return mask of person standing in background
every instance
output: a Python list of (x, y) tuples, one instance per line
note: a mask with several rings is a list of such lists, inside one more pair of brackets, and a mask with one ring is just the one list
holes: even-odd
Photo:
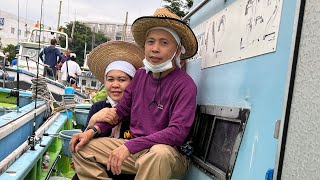
[(62, 64), (63, 66), (64, 62), (70, 59), (70, 50), (68, 49), (63, 53), (61, 61), (60, 59), (58, 60), (57, 69), (57, 76), (58, 82), (62, 82), (61, 76), (62, 76), (61, 70)]
[[(56, 49), (57, 41), (56, 39), (51, 39), (50, 46), (47, 47), (42, 50), (39, 55), (40, 59), (44, 62), (45, 65), (43, 75), (46, 77), (48, 77), (54, 80), (56, 79), (56, 72), (57, 58), (62, 59), (62, 56), (59, 49), (57, 47)], [(44, 54), (44, 58), (43, 60), (43, 56)]]
[(64, 63), (63, 64), (61, 69), (62, 77), (62, 81), (64, 85), (70, 85), (74, 88), (76, 88), (76, 80), (77, 76), (81, 75), (82, 72), (79, 65), (75, 62), (76, 58), (76, 54), (74, 53), (70, 53), (70, 60), (68, 60)]

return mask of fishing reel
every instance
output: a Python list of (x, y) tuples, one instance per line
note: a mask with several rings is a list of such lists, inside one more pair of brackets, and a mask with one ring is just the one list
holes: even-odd
[(14, 89), (12, 90), (11, 90), (8, 96), (5, 97), (7, 98), (14, 97), (18, 97), (19, 95), (19, 91)]
[(37, 138), (34, 133), (32, 135), (28, 137), (28, 144), (31, 150), (35, 150), (36, 143), (37, 145), (38, 143), (41, 147), (45, 147), (45, 145), (41, 145), (41, 142), (42, 138)]

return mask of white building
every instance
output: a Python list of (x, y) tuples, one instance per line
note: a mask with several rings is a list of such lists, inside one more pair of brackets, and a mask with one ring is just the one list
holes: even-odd
[[(32, 20), (21, 17), (19, 19), (19, 23), (18, 22), (18, 16), (15, 15), (4, 11), (0, 10), (0, 35), (2, 46), (3, 47), (7, 46), (9, 44), (17, 45), (18, 41), (18, 33), (19, 35), (19, 41), (25, 41), (30, 33), (31, 29), (34, 28), (37, 23), (37, 21), (36, 20)], [(47, 29), (51, 28), (51, 27), (44, 25), (43, 28)], [(18, 26), (18, 24), (19, 25), (19, 29)]]
[[(126, 27), (126, 31), (124, 33), (124, 24), (118, 23), (105, 22), (87, 21), (79, 21), (90, 27), (93, 32), (101, 32), (112, 40), (124, 40), (129, 42), (133, 42), (134, 41), (133, 38), (131, 31), (131, 26), (129, 23)], [(122, 38), (125, 37), (125, 39)]]

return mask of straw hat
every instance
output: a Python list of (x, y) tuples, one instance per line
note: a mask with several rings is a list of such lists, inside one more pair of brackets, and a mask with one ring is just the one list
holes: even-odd
[(105, 70), (110, 63), (114, 61), (121, 60), (126, 61), (130, 63), (137, 69), (143, 66), (142, 60), (143, 60), (145, 56), (143, 50), (135, 44), (127, 42), (121, 41), (109, 41), (98, 46), (92, 50), (88, 56), (88, 59), (87, 64), (91, 71), (94, 75), (100, 82), (104, 83), (104, 80)]
[(168, 9), (164, 8), (160, 8), (155, 11), (155, 12), (153, 16), (144, 16), (137, 19), (136, 19), (132, 25), (132, 33), (136, 43), (141, 47), (143, 48), (145, 43), (146, 38), (146, 34), (148, 30), (154, 27), (165, 27), (170, 28), (176, 31), (181, 39), (182, 44), (185, 48), (186, 49), (186, 53), (182, 55), (181, 54), (181, 59), (185, 59), (193, 57), (196, 53), (198, 49), (197, 39), (196, 38), (193, 32), (189, 26), (184, 22), (175, 14), (169, 11)]

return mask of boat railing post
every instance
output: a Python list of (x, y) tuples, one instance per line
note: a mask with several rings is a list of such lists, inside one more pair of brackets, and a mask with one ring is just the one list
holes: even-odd
[(29, 65), (28, 61), (29, 57), (27, 55), (26, 57), (26, 61), (28, 70), (29, 72)]

